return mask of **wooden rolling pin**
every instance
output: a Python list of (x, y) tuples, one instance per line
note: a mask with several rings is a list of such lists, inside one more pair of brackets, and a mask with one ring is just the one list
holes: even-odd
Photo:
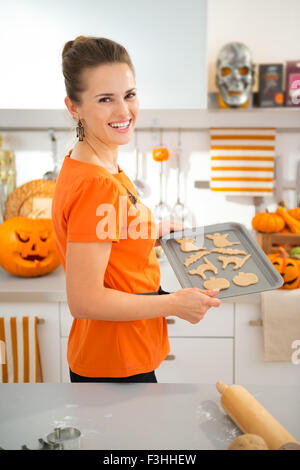
[(224, 382), (218, 381), (215, 386), (221, 395), (221, 403), (224, 409), (229, 416), (244, 433), (249, 433), (261, 436), (265, 441), (270, 450), (278, 450), (280, 447), (289, 442), (299, 443), (249, 392), (244, 387), (237, 385), (228, 386)]

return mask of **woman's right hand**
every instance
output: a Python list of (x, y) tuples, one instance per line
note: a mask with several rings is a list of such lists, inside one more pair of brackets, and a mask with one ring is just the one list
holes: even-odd
[(219, 290), (203, 290), (193, 287), (195, 288), (184, 288), (170, 294), (168, 297), (172, 296), (172, 300), (174, 308), (174, 313), (172, 314), (189, 322), (196, 325), (199, 321), (203, 318), (207, 311), (211, 307), (219, 307), (221, 302), (220, 299), (214, 298), (219, 292)]

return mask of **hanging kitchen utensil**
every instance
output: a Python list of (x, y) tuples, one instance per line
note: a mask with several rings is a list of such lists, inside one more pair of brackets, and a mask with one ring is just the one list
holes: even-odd
[(160, 147), (153, 149), (152, 154), (154, 161), (160, 162), (160, 199), (159, 203), (155, 206), (154, 211), (155, 218), (160, 221), (170, 216), (171, 211), (170, 207), (167, 203), (163, 202), (163, 167), (164, 161), (168, 160), (170, 156), (169, 152), (167, 148), (163, 146), (162, 137), (162, 131), (161, 129)]
[(51, 140), (52, 148), (52, 156), (54, 167), (52, 171), (48, 171), (43, 175), (43, 179), (46, 180), (56, 180), (58, 176), (58, 171), (57, 152), (57, 142), (55, 134), (54, 129), (49, 129), (48, 132)]
[(180, 200), (180, 196), (181, 166), (181, 156), (182, 152), (181, 137), (181, 129), (179, 129), (178, 136), (178, 143), (176, 151), (177, 161), (177, 202), (173, 207), (171, 213), (171, 217), (175, 222), (175, 220), (181, 223), (190, 222), (193, 226), (194, 215), (190, 209)]
[(140, 179), (139, 178), (139, 154), (140, 152), (138, 147), (137, 134), (138, 130), (135, 130), (135, 138), (136, 158), (136, 173), (135, 178), (133, 181), (133, 183), (135, 187), (140, 198), (148, 198), (151, 193), (151, 189), (149, 185), (144, 181)]

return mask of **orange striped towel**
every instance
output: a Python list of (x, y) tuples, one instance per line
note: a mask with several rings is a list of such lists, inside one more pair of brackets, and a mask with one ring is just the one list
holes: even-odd
[(211, 175), (210, 188), (214, 191), (226, 192), (228, 194), (250, 196), (272, 196), (273, 192), (274, 176), (274, 164), (275, 142), (276, 133), (275, 128), (210, 128)]
[(37, 331), (37, 327), (38, 317), (0, 317), (0, 383), (24, 383), (28, 382), (32, 383), (39, 382), (43, 382), (43, 378), (41, 365)]

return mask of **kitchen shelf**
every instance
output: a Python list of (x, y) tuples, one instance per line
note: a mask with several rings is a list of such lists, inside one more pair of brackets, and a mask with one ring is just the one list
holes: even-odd
[[(165, 130), (177, 132), (179, 128), (185, 131), (207, 131), (211, 127), (275, 127), (278, 132), (300, 132), (300, 108), (292, 108), (285, 107), (281, 108), (260, 108), (238, 109), (140, 109), (136, 129), (149, 131), (161, 128)], [(50, 128), (60, 131), (69, 131), (76, 125), (66, 109), (51, 109), (47, 110), (43, 109), (0, 109), (0, 132), (7, 131), (46, 130)]]

